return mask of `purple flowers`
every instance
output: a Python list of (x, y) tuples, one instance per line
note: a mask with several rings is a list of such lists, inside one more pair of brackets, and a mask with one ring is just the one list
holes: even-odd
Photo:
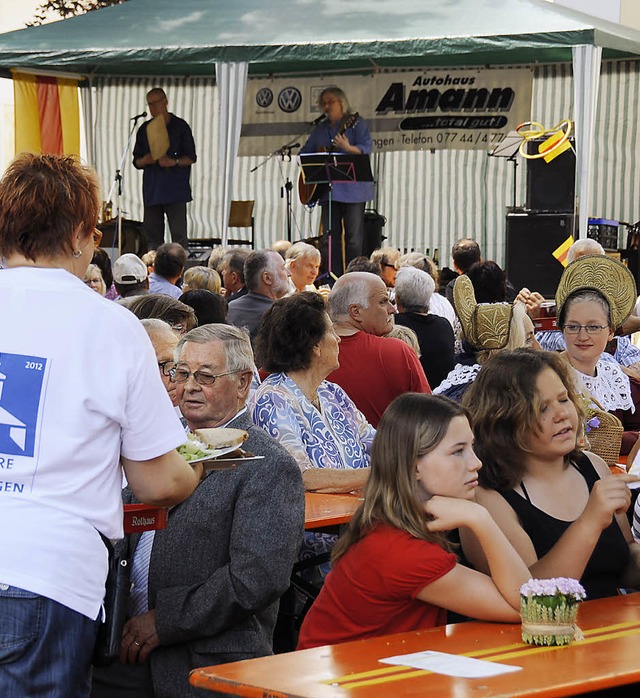
[(592, 416), (587, 422), (586, 420), (585, 429), (587, 433), (591, 431), (593, 429), (597, 429), (600, 425), (600, 421), (597, 416)]
[(521, 596), (527, 597), (546, 596), (557, 596), (572, 597), (578, 601), (587, 597), (584, 589), (580, 583), (576, 579), (560, 577), (561, 578), (539, 579), (532, 579), (521, 586), (520, 591)]
[(577, 579), (562, 578), (532, 579), (521, 586), (520, 593), (522, 628), (522, 638), (525, 643), (545, 646), (570, 644), (576, 637), (582, 638), (576, 622), (579, 603), (587, 596), (584, 589)]

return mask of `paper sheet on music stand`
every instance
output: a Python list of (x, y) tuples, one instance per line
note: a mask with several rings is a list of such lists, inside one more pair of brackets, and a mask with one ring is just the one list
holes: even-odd
[(517, 131), (510, 131), (500, 143), (489, 153), (491, 156), (502, 157), (511, 157), (517, 153), (523, 138)]
[(158, 115), (151, 120), (147, 126), (147, 137), (149, 144), (152, 157), (157, 160), (166, 154), (169, 148), (170, 143), (165, 121), (163, 115)]

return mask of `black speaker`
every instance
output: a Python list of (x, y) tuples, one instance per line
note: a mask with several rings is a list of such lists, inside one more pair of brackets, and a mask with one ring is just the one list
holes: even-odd
[(574, 220), (572, 215), (562, 214), (531, 214), (529, 215), (508, 215), (506, 221), (506, 270), (508, 278), (518, 292), (523, 286), (532, 291), (537, 291), (547, 298), (553, 298), (564, 267), (552, 254), (574, 231)]
[[(122, 225), (121, 248), (122, 254), (129, 253), (133, 253), (140, 257), (148, 251), (147, 241), (142, 228), (142, 222), (122, 218)], [(117, 220), (114, 219), (98, 224), (98, 228), (103, 234), (101, 246), (105, 248), (118, 248), (118, 242), (116, 228)]]
[[(557, 156), (548, 163), (542, 158), (527, 161), (527, 175), (526, 208), (531, 211), (542, 212), (560, 212), (573, 213), (575, 201), (575, 183), (576, 161), (574, 150), (570, 149)], [(542, 139), (534, 139), (527, 142), (527, 153), (536, 155)], [(570, 140), (572, 146), (575, 144)]]
[(196, 266), (208, 266), (208, 261), (212, 251), (212, 247), (200, 246), (194, 246), (190, 241), (188, 250), (187, 261), (185, 267), (185, 271), (190, 268)]
[(386, 223), (386, 218), (374, 209), (368, 209), (364, 211), (363, 249), (362, 254), (367, 257), (371, 255), (373, 251), (382, 247), (382, 241), (387, 238), (382, 234), (382, 230)]

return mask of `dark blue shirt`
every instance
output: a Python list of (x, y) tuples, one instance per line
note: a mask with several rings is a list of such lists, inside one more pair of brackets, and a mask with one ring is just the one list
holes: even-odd
[[(340, 122), (332, 126), (328, 118), (317, 125), (300, 151), (301, 154), (320, 152), (340, 152), (331, 144), (337, 134), (340, 126)], [(357, 203), (372, 200), (374, 196), (374, 182), (337, 183), (332, 184), (332, 200), (347, 203)], [(372, 151), (372, 139), (365, 119), (359, 118), (354, 125), (346, 129), (344, 133), (351, 145), (358, 147), (361, 153), (369, 155)], [(320, 198), (321, 203), (328, 200), (328, 194)]]
[[(164, 204), (185, 203), (192, 200), (190, 184), (190, 175), (191, 167), (174, 167), (164, 168), (155, 163), (143, 168), (143, 200), (145, 206)], [(170, 145), (166, 155), (171, 158), (186, 156), (195, 162), (196, 158), (195, 145), (191, 130), (186, 121), (170, 113), (170, 117), (167, 127)], [(146, 131), (149, 121), (146, 121), (138, 130), (133, 153), (134, 162), (150, 152)]]

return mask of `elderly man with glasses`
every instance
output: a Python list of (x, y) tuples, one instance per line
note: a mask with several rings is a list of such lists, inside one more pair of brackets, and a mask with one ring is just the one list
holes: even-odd
[[(226, 470), (208, 472), (190, 500), (170, 511), (166, 530), (155, 531), (148, 564), (148, 582), (133, 589), (132, 601), (141, 612), (126, 623), (121, 646), (121, 660), (135, 666), (140, 678), (153, 688), (156, 696), (196, 696), (200, 693), (188, 685), (189, 672), (195, 668), (270, 654), (279, 598), (287, 590), (292, 569), (300, 548), (304, 524), (304, 496), (300, 471), (294, 459), (268, 433), (253, 425), (245, 407), (252, 377), (253, 355), (248, 335), (233, 326), (211, 324), (190, 331), (178, 341), (171, 377), (177, 387), (180, 408), (191, 430), (227, 426), (246, 430), (249, 435), (242, 448), (264, 458)], [(148, 695), (138, 688), (136, 692), (94, 690), (94, 696)], [(135, 553), (131, 572), (135, 583), (141, 562)]]

